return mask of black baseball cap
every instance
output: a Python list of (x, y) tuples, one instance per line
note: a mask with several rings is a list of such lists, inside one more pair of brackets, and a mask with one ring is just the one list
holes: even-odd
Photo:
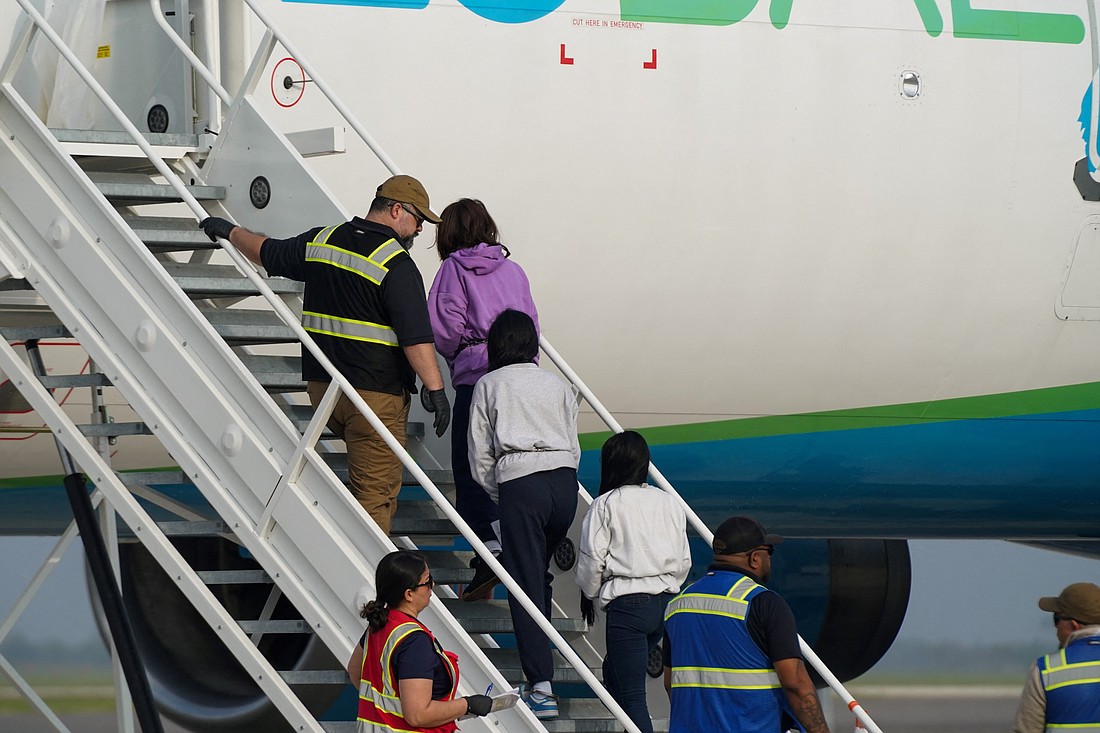
[(734, 555), (767, 545), (776, 545), (782, 543), (784, 538), (777, 534), (768, 534), (759, 522), (750, 516), (739, 515), (731, 517), (723, 522), (715, 532), (712, 544), (712, 549), (716, 555)]

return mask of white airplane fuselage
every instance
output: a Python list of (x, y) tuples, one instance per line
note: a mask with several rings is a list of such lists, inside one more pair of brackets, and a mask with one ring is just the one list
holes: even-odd
[[(749, 507), (790, 534), (868, 536), (984, 536), (1070, 538), (1096, 532), (1100, 468), (1094, 449), (1100, 434), (1100, 203), (1086, 200), (1073, 178), (1075, 163), (1088, 155), (1080, 121), (1085, 92), (1094, 79), (1096, 34), (1086, 2), (982, 4), (959, 0), (681, 3), (631, 0), (463, 4), (433, 0), (417, 7), (362, 3), (268, 2), (262, 5), (402, 170), (424, 181), (437, 211), (457, 197), (480, 198), (494, 215), (509, 249), (530, 277), (545, 334), (624, 426), (647, 429), (657, 465), (708, 518)], [(315, 167), (348, 210), (363, 214), (386, 170), (348, 130), (348, 154), (316, 160)], [(307, 84), (301, 100), (286, 108), (272, 93), (265, 108), (287, 131), (342, 124), (317, 89)], [(273, 199), (291, 235), (323, 222), (295, 220), (293, 195), (272, 181)], [(412, 251), (429, 286), (438, 263), (429, 226)], [(223, 39), (223, 62), (243, 64), (261, 30), (252, 23), (241, 45)], [(4, 457), (0, 479), (49, 473)], [(582, 464), (582, 478), (599, 483), (595, 451)], [(604, 429), (586, 417), (585, 433)], [(32, 441), (51, 452), (48, 435)], [(96, 74), (115, 73), (103, 59)]]

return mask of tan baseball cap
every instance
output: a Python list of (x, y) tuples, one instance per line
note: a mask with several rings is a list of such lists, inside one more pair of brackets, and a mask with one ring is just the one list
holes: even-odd
[(1092, 583), (1081, 582), (1069, 585), (1056, 597), (1043, 597), (1039, 599), (1038, 606), (1042, 610), (1054, 613), (1058, 613), (1084, 624), (1100, 624), (1100, 587)]
[(422, 184), (416, 179), (407, 175), (397, 175), (388, 179), (379, 186), (376, 192), (376, 196), (411, 205), (419, 212), (422, 217), (434, 224), (441, 223), (441, 218), (431, 211), (428, 195)]

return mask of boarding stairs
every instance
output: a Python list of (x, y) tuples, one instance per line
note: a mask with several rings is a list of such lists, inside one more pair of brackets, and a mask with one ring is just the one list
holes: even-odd
[[(129, 147), (126, 134), (93, 131), (49, 130), (63, 151), (78, 151), (74, 158), (87, 180), (118, 213), (124, 224), (145, 245), (171, 281), (230, 349), (298, 431), (307, 430), (313, 411), (307, 406), (284, 398), (304, 390), (298, 357), (250, 353), (249, 347), (298, 342), (293, 331), (270, 311), (218, 306), (258, 294), (255, 288), (234, 266), (209, 264), (203, 255), (216, 248), (197, 227), (193, 218), (160, 215), (157, 205), (180, 203), (173, 190), (127, 156), (80, 155), (85, 145)], [(272, 576), (277, 574), (246, 560), (236, 560), (230, 569), (223, 558), (212, 567), (195, 567), (197, 578), (221, 596), (236, 599), (247, 616), (235, 618), (242, 631), (258, 644), (265, 635), (311, 634), (314, 621), (277, 602), (282, 592)], [(392, 534), (399, 542), (425, 540), (433, 546), (453, 545), (458, 533), (453, 524), (430, 500), (401, 498)], [(466, 633), (477, 636), (511, 633), (511, 620), (505, 599), (466, 604), (441, 589), (441, 613), (448, 613)], [(597, 699), (563, 699), (561, 719), (541, 724), (549, 731), (594, 731), (622, 729)], [(162, 520), (156, 524), (181, 548), (201, 537), (220, 538), (225, 542), (250, 545), (225, 519)], [(339, 664), (330, 655), (328, 669), (277, 669), (280, 678), (293, 689), (318, 686), (344, 687), (348, 679)], [(470, 579), (469, 551), (438, 549), (427, 552), (436, 578), (444, 585), (458, 585)], [(186, 469), (178, 473), (120, 475), (124, 483), (138, 488), (143, 499), (170, 508), (172, 500), (157, 496), (157, 486), (187, 483)], [(5, 341), (80, 337), (60, 318), (56, 324), (3, 328)], [(130, 435), (157, 434), (148, 421), (79, 425), (83, 436), (123, 438)], [(125, 394), (128, 387), (114, 384), (101, 372), (89, 375), (52, 375), (41, 380), (44, 387), (115, 387)], [(523, 679), (516, 650), (489, 647), (483, 653), (511, 685)], [(194, 152), (200, 149), (198, 137), (147, 135), (150, 144)], [(328, 449), (318, 455), (339, 480), (346, 480), (346, 455)], [(190, 185), (189, 190), (206, 203), (224, 200), (224, 191), (216, 185)], [(266, 281), (275, 293), (292, 298), (301, 294), (301, 284), (272, 277)], [(587, 630), (583, 621), (564, 617), (554, 620), (556, 630), (576, 638)], [(104, 281), (87, 293), (97, 300), (110, 299), (122, 283)], [(582, 682), (574, 669), (558, 654), (558, 683)], [(449, 472), (438, 470), (428, 472), (443, 489), (448, 488)], [(168, 392), (178, 390), (172, 371), (160, 375)], [(412, 424), (412, 441), (423, 436), (423, 423)], [(7, 281), (9, 287), (30, 285), (25, 279)], [(348, 726), (326, 722), (325, 730), (341, 730)], [(208, 362), (199, 369), (214, 374), (216, 366)], [(186, 438), (194, 445), (202, 445), (202, 435)], [(210, 562), (209, 551), (190, 553)], [(324, 690), (317, 697), (326, 700), (335, 696)], [(204, 450), (220, 450), (210, 440)], [(183, 260), (168, 255), (187, 252)], [(323, 433), (320, 437), (329, 444), (332, 437)]]
[[(140, 543), (141, 553), (122, 548), (135, 565), (147, 554), (210, 627), (209, 638), (226, 645), (242, 669), (232, 684), (258, 686), (293, 730), (352, 730), (355, 723), (317, 722), (314, 713), (348, 683), (341, 667), (363, 631), (357, 608), (370, 596), (376, 561), (396, 546), (428, 545), (434, 574), (443, 584), (422, 618), (446, 647), (459, 653), (463, 666), (462, 694), (509, 688), (521, 680), (515, 649), (500, 649), (497, 639), (512, 632), (505, 600), (460, 603), (453, 587), (469, 579), (471, 551), (454, 549), (459, 530), (457, 516), (439, 493), (449, 480), (423, 443), (423, 424), (411, 425), (410, 450), (430, 471), (410, 462), (408, 481), (426, 486), (402, 495), (392, 537), (385, 537), (345, 490), (346, 460), (324, 428), (324, 417), (334, 401), (338, 379), (316, 416), (301, 396), (300, 358), (287, 350), (302, 334), (285, 312), (300, 306), (301, 285), (216, 262), (220, 249), (196, 228), (196, 216), (180, 202), (199, 201), (206, 211), (252, 225), (236, 174), (243, 148), (263, 146), (296, 199), (292, 223), (271, 216), (269, 231), (297, 232), (306, 223), (348, 219), (285, 136), (268, 125), (244, 93), (234, 99), (218, 136), (142, 133), (143, 147), (130, 131), (47, 129), (13, 85), (9, 74), (0, 86), (0, 288), (32, 290), (55, 321), (40, 317), (0, 328), (0, 369), (16, 384), (123, 522), (121, 533)], [(634, 728), (588, 692), (587, 697), (563, 698), (559, 720), (540, 722), (523, 706), (463, 723), (463, 730), (602, 731)], [(99, 453), (98, 440), (155, 436), (179, 465), (179, 473), (116, 474)], [(68, 386), (117, 390), (136, 415), (132, 420), (77, 426), (47, 391)], [(9, 344), (50, 338), (76, 339), (98, 367), (92, 374), (38, 375)], [(570, 644), (558, 643), (559, 682), (594, 683), (600, 658), (583, 622), (564, 613), (560, 604), (553, 626)], [(309, 636), (293, 668), (279, 669), (278, 641), (289, 635)], [(210, 507), (193, 507), (162, 488), (194, 485)], [(193, 549), (205, 540), (221, 543), (213, 553)], [(263, 67), (262, 58), (252, 68), (252, 89)], [(567, 574), (555, 586), (575, 586)]]

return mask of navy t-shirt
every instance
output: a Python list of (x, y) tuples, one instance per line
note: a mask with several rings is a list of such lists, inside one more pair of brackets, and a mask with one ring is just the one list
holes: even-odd
[[(412, 632), (395, 649), (392, 656), (393, 673), (397, 680), (408, 679), (429, 679), (433, 680), (432, 699), (443, 699), (451, 689), (452, 683), (448, 671), (428, 634), (421, 632)], [(364, 636), (362, 643), (365, 650), (366, 640)]]
[[(757, 594), (750, 603), (749, 610), (745, 620), (747, 631), (754, 642), (773, 664), (778, 660), (802, 657), (794, 616), (785, 600), (774, 591), (768, 590)], [(663, 643), (663, 657), (665, 666), (671, 666), (671, 646), (669, 638), (666, 632)], [(758, 579), (743, 570), (722, 565), (713, 565), (707, 570), (734, 571), (745, 575), (755, 582), (760, 583)]]

